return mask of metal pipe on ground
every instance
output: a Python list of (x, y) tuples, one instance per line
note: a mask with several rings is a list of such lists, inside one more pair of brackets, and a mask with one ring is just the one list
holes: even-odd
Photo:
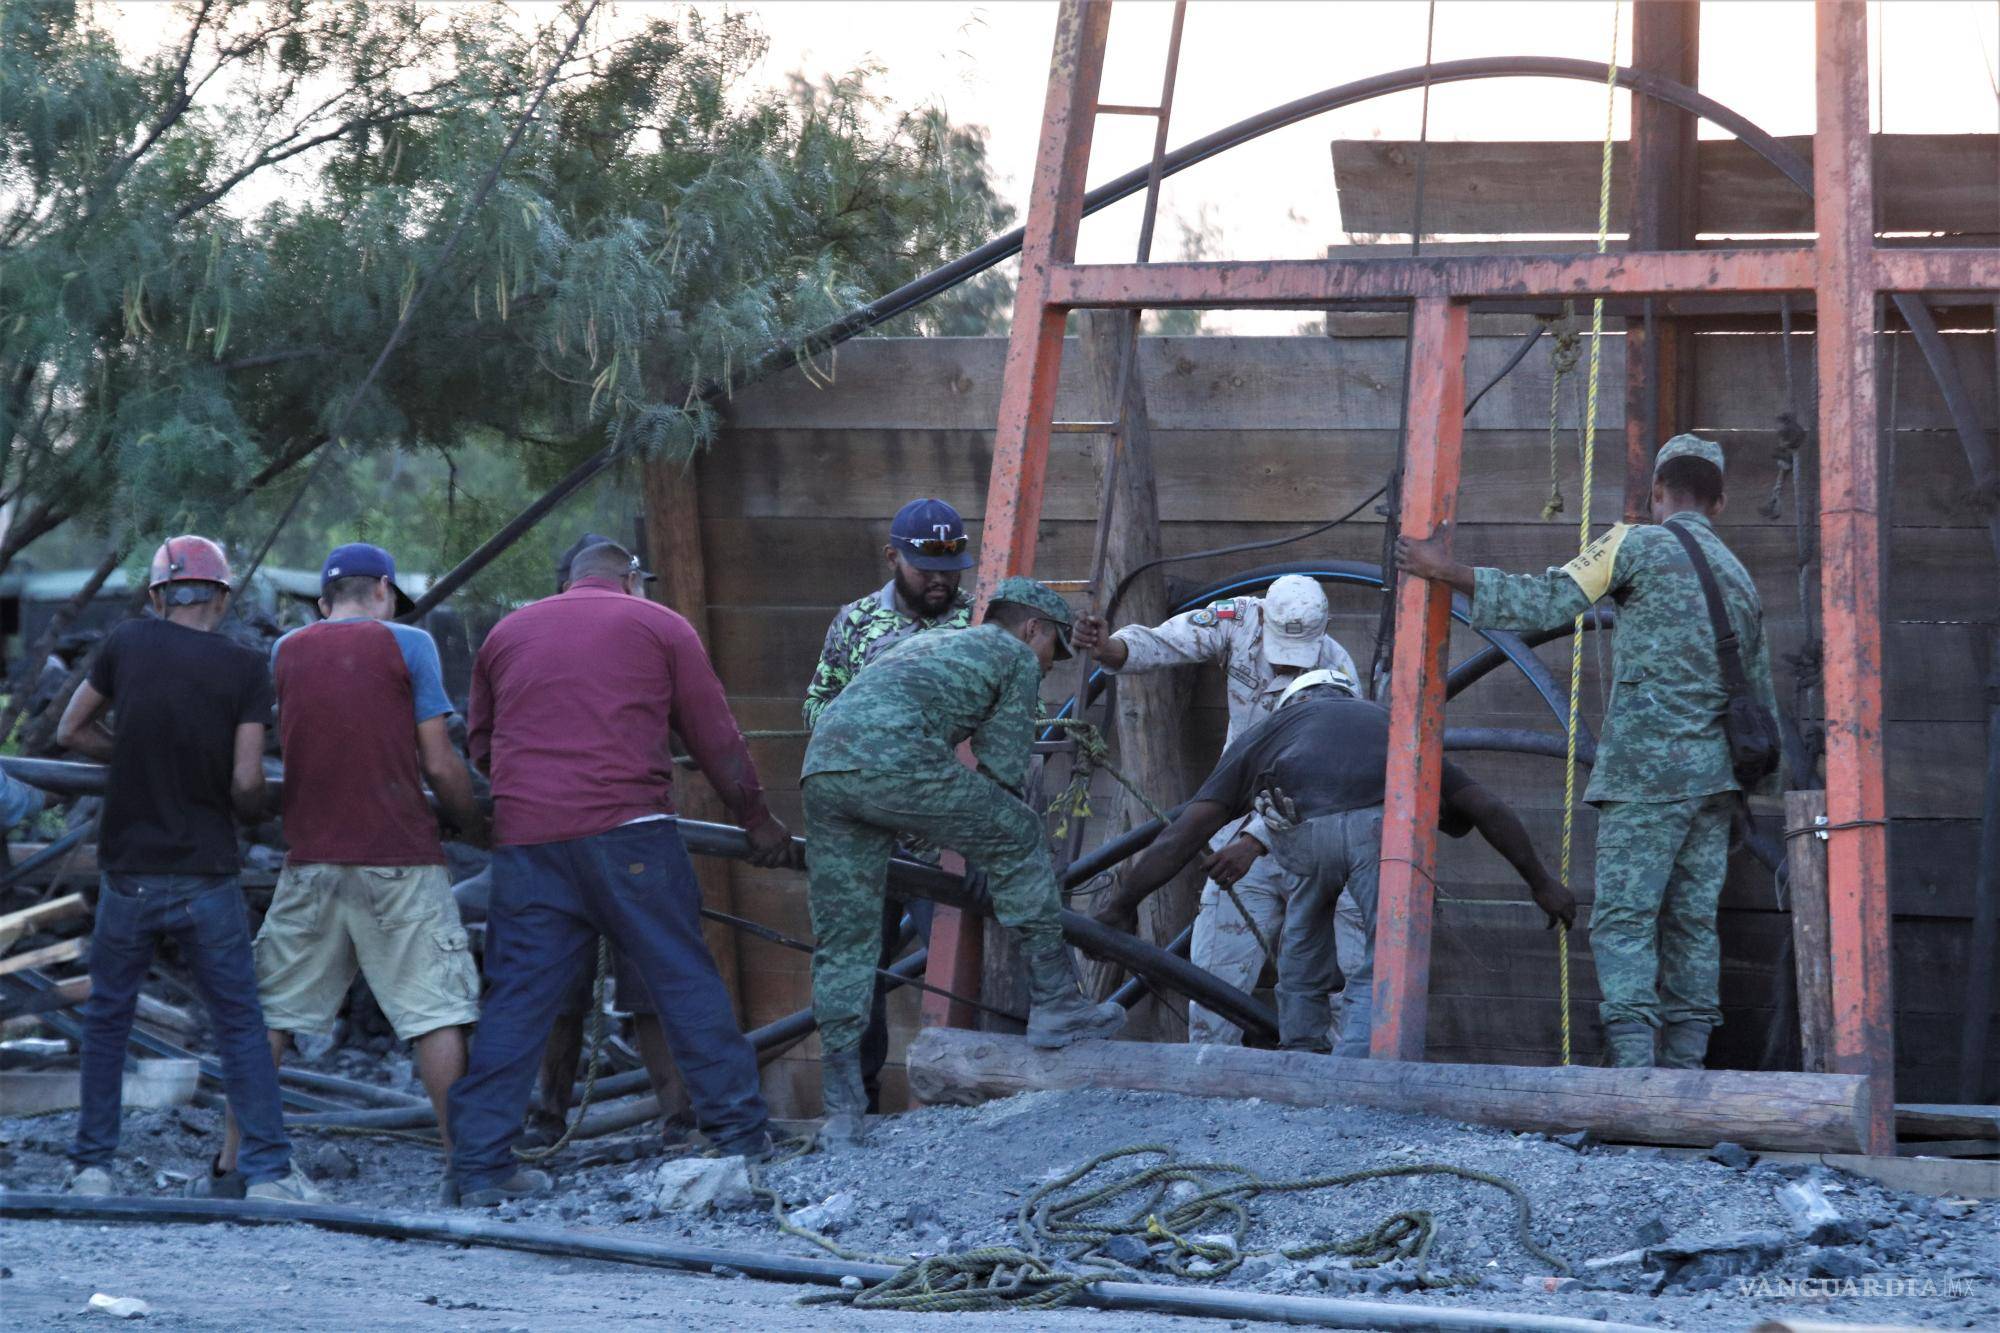
[[(899, 1271), (890, 1265), (628, 1239), (612, 1235), (496, 1222), (471, 1216), (383, 1212), (330, 1205), (293, 1205), (244, 1200), (149, 1198), (93, 1198), (0, 1190), (0, 1217), (100, 1223), (252, 1223), (313, 1226), (325, 1230), (380, 1238), (490, 1247), (556, 1256), (708, 1273), (723, 1266), (766, 1281), (838, 1286), (850, 1275), (870, 1284), (886, 1280)], [(1107, 1281), (1086, 1288), (1076, 1304), (1098, 1309), (1255, 1321), (1326, 1328), (1380, 1330), (1428, 1330), (1434, 1333), (1654, 1333), (1640, 1326), (1561, 1316), (1456, 1307), (1272, 1295), (1242, 1291)]]
[[(404, 1106), (359, 1111), (341, 1110), (292, 1116), (287, 1119), (288, 1128), (416, 1130), (436, 1127), (435, 1117), (428, 1102)], [(763, 1061), (776, 1057), (811, 1034), (816, 1027), (809, 1007), (793, 1013), (744, 1034)], [(601, 1101), (643, 1093), (651, 1101), (651, 1082), (646, 1070), (638, 1069), (599, 1079), (593, 1094)], [(917, 950), (886, 969), (905, 981), (920, 978), (927, 962), (927, 950)], [(592, 1137), (612, 1130), (601, 1127), (587, 1134), (588, 1122), (573, 1137)], [(639, 1123), (658, 1114), (656, 1103), (652, 1112), (627, 1123)]]

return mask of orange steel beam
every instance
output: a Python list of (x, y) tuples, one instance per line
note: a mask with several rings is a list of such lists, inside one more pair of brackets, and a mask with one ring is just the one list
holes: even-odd
[(1843, 0), (1819, 0), (1816, 12), (1817, 124), (1814, 153), (1821, 468), (1822, 585), (1827, 731), (1828, 888), (1834, 1019), (1834, 1072), (1864, 1074), (1871, 1083), (1866, 1152), (1894, 1154), (1894, 1047), (1882, 714), (1882, 552), (1880, 539), (1875, 336), (1875, 281), (1882, 269), (1874, 247), (1871, 145), (1868, 120), (1866, 7)]
[[(1390, 701), (1391, 716), (1377, 910), (1371, 1053), (1376, 1058), (1422, 1061), (1425, 1048), (1437, 820), (1439, 812), (1445, 682), (1448, 669), (1450, 589), (1441, 583), (1398, 575)], [(1454, 517), (1460, 474), (1468, 311), (1462, 303), (1432, 297), (1417, 301), (1409, 335), (1425, 353), (1411, 359), (1400, 531), (1418, 537), (1433, 536)]]
[(1911, 249), (1879, 249), (1872, 251), (1872, 285), (1880, 290), (1900, 292), (1958, 292), (1978, 295), (1983, 300), (1990, 300), (1994, 291), (2000, 289), (2000, 248), (1937, 249), (1915, 248)]
[(1544, 257), (1484, 256), (1366, 260), (1310, 260), (1064, 265), (1048, 275), (1048, 299), (1059, 307), (1312, 307), (1335, 301), (1422, 298), (1491, 299), (1580, 296), (1804, 292), (1815, 286), (1811, 252), (1733, 249)]
[[(982, 609), (991, 588), (1006, 576), (1033, 570), (1066, 312), (1048, 305), (1048, 274), (1074, 260), (1111, 6), (1109, 0), (1065, 0), (1059, 15), (1022, 250), (1022, 265), (1006, 359), (981, 543), (975, 598)], [(984, 924), (942, 905), (935, 911), (927, 982), (965, 997), (977, 994), (981, 984)], [(920, 1011), (926, 1025), (970, 1026), (975, 1017), (969, 1006), (927, 992)]]
[(1002, 577), (1033, 570), (1051, 425), (1054, 416), (1066, 310), (1050, 304), (1051, 275), (1074, 261), (1111, 5), (1108, 0), (1065, 0), (1059, 19), (1023, 243), (1021, 271), (1003, 373), (977, 583), (980, 602)]

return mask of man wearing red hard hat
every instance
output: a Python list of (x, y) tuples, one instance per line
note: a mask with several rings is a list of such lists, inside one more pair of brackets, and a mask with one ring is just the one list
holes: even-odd
[(270, 673), (263, 656), (213, 632), (227, 613), (231, 595), (231, 568), (220, 546), (205, 537), (186, 535), (166, 540), (154, 555), (148, 583), (152, 614), (115, 628), (64, 712), (56, 735), (62, 746), (109, 765), (99, 840), (101, 882), (90, 950), (91, 993), (82, 1010), (81, 1101), (68, 1188), (78, 1194), (105, 1195), (122, 1192), (112, 1167), (120, 1130), (124, 1054), (140, 989), (160, 940), (174, 939), (208, 1006), (229, 1105), (243, 1128), (240, 1164), (248, 1198), (293, 1203), (321, 1202), (322, 1196), (292, 1163), (275, 1068), (268, 1053), (243, 896), (235, 819), (261, 815), (266, 793), (261, 756), (274, 698)]

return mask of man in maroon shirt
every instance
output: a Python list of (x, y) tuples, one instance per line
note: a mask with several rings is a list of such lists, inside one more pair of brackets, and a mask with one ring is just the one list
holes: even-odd
[(702, 1131), (723, 1153), (768, 1157), (770, 1142), (755, 1053), (736, 1025), (728, 995), (701, 933), (698, 883), (672, 815), (670, 730), (677, 734), (749, 838), (753, 863), (776, 867), (792, 860), (790, 833), (767, 809), (753, 762), (700, 641), (685, 618), (639, 596), (642, 574), (630, 552), (608, 541), (576, 556), (567, 591), (512, 613), (488, 635), (475, 661), (469, 717), (472, 760), (492, 776), (495, 847), (485, 960), (489, 988), (468, 1074), (451, 1088), (452, 1188), (461, 1204), (488, 1205), (549, 1188), (545, 1174), (514, 1167), (511, 1152), (553, 1019), (575, 980), (592, 959), (598, 933), (615, 940), (649, 991)]
[[(322, 566), (321, 621), (283, 635), (271, 651), (286, 777), (282, 801), (288, 856), (255, 944), (259, 991), (273, 1058), (279, 1061), (296, 1033), (330, 1030), (359, 970), (399, 1038), (411, 1044), (416, 1070), (443, 1124), (447, 1089), (466, 1071), (466, 1027), (477, 1020), (478, 976), (446, 869), (437, 820), (425, 796), (427, 780), (449, 822), (469, 841), (484, 842), (486, 822), (475, 801), (472, 779), (446, 733), (451, 709), (435, 644), (424, 630), (392, 620), (411, 605), (396, 583), (394, 559), (381, 547), (355, 542), (332, 550)], [(233, 1194), (237, 1138), (233, 1116), (209, 1180), (196, 1184), (195, 1193)]]

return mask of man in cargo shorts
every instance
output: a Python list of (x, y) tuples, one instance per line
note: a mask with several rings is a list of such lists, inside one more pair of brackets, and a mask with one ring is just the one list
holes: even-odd
[[(259, 991), (274, 1060), (280, 1059), (293, 1033), (329, 1030), (359, 970), (399, 1038), (412, 1043), (416, 1068), (446, 1133), (445, 1093), (466, 1067), (465, 1027), (477, 1020), (478, 977), (450, 884), (436, 818), (424, 794), (427, 780), (446, 819), (465, 840), (483, 844), (487, 835), (467, 767), (448, 738), (449, 703), (434, 642), (423, 630), (392, 621), (412, 605), (396, 584), (393, 558), (379, 547), (357, 542), (332, 551), (322, 569), (321, 622), (287, 633), (273, 648), (273, 662), (284, 765), (283, 814), (289, 855), (255, 945)], [(216, 1167), (225, 1173), (234, 1163), (233, 1127)]]

